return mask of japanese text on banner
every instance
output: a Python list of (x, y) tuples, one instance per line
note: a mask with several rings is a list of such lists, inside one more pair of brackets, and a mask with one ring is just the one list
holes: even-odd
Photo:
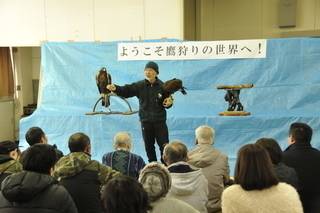
[(118, 60), (181, 60), (204, 59), (221, 59), (244, 58), (266, 58), (266, 50), (267, 40), (263, 39), (259, 39), (255, 40), (245, 40), (223, 41), (188, 42), (150, 42), (128, 43), (118, 43)]

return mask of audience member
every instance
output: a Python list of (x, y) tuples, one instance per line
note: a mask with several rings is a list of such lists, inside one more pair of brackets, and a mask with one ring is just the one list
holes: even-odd
[(30, 147), (26, 150), (22, 159), (23, 171), (21, 172), (15, 173), (7, 177), (2, 183), (0, 195), (0, 212), (46, 213), (56, 213), (61, 212), (68, 213), (77, 212), (74, 202), (66, 190), (62, 187), (57, 185), (57, 180), (50, 176), (51, 173), (56, 161), (56, 154), (54, 149), (52, 146), (45, 144), (37, 144)]
[(298, 192), (303, 205), (304, 211), (305, 213), (309, 213), (320, 212), (320, 151), (316, 149), (311, 146), (312, 132), (312, 128), (308, 125), (304, 123), (293, 123), (290, 127), (289, 132), (289, 136), (288, 140), (289, 146), (283, 153), (283, 161), (286, 165), (295, 169), (297, 173), (299, 182), (299, 187)]
[(267, 150), (273, 164), (276, 173), (280, 181), (280, 182), (284, 182), (289, 184), (298, 189), (298, 179), (296, 171), (293, 168), (289, 167), (282, 163), (282, 151), (277, 141), (271, 138), (261, 138), (256, 141), (256, 144), (258, 144), (262, 146)]
[(17, 149), (18, 151), (18, 146), (15, 142), (9, 141), (4, 141), (0, 142), (0, 186), (1, 184), (1, 183), (5, 178), (13, 173), (20, 172), (22, 171), (22, 165), (21, 163), (17, 161), (19, 155)]
[(146, 165), (142, 157), (138, 155), (134, 154), (130, 152), (132, 146), (131, 137), (129, 133), (125, 132), (121, 132), (117, 134), (116, 134), (114, 138), (114, 147), (116, 151), (108, 153), (105, 154), (102, 158), (102, 163), (109, 166), (113, 169), (122, 173), (123, 174), (130, 176), (136, 179), (138, 179), (140, 170)]
[[(46, 135), (40, 127), (36, 127), (30, 127), (25, 136), (26, 140), (30, 146), (31, 146), (38, 143), (48, 143), (48, 139), (46, 136)], [(63, 155), (63, 152), (57, 149), (57, 147), (54, 143), (53, 147), (55, 148), (56, 155), (57, 159), (56, 157), (57, 162)]]
[(102, 193), (101, 198), (101, 202), (102, 208), (104, 213), (146, 213), (150, 210), (153, 210), (149, 202), (147, 193), (139, 182), (135, 179), (129, 176), (121, 175), (114, 178), (107, 183), (105, 188)]
[(190, 205), (182, 201), (166, 196), (171, 186), (171, 176), (169, 171), (164, 165), (157, 162), (152, 162), (145, 166), (141, 173), (139, 177), (139, 181), (143, 186), (143, 188), (147, 191), (149, 199), (153, 208), (152, 213), (175, 213), (179, 212), (188, 213), (194, 213), (199, 212)]
[(167, 166), (171, 174), (172, 180), (172, 185), (170, 190), (168, 196), (181, 200), (189, 204), (193, 207), (200, 212), (207, 212), (206, 205), (208, 201), (208, 182), (200, 169), (195, 170), (190, 167), (187, 162), (188, 160), (188, 150), (185, 144), (181, 141), (177, 140), (167, 144), (164, 149), (163, 159)]
[(247, 213), (303, 213), (302, 205), (297, 192), (291, 185), (279, 182), (279, 180), (275, 172), (270, 158), (265, 148), (257, 144), (249, 144), (240, 148), (238, 152), (237, 160), (235, 168), (235, 184), (226, 188), (222, 195), (222, 213), (236, 213), (240, 212)]
[(91, 146), (89, 137), (83, 133), (77, 133), (70, 136), (68, 143), (70, 154), (63, 157), (57, 162), (55, 175), (57, 175), (60, 179), (59, 184), (65, 187), (73, 199), (75, 203), (79, 213), (97, 213), (102, 211), (99, 199), (100, 193), (100, 187), (105, 184), (114, 177), (122, 174), (95, 160), (91, 160)]
[(206, 178), (208, 180), (209, 198), (208, 202), (206, 206), (209, 213), (216, 212), (221, 210), (221, 196), (225, 186), (225, 184), (229, 182), (230, 178), (229, 176), (230, 172), (228, 161), (228, 156), (223, 152), (219, 150), (212, 146), (214, 144), (215, 132), (211, 127), (204, 125), (197, 128), (195, 132), (196, 138), (196, 148), (188, 151), (188, 156), (189, 158), (188, 163), (193, 169), (201, 168), (203, 174)]

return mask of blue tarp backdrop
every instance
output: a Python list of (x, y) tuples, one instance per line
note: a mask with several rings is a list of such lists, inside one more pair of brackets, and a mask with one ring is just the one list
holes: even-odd
[[(186, 143), (189, 149), (194, 148), (194, 130), (201, 125), (209, 125), (216, 130), (215, 146), (229, 155), (232, 176), (236, 156), (238, 149), (245, 144), (254, 143), (258, 138), (265, 137), (275, 138), (283, 149), (287, 146), (288, 128), (292, 122), (306, 122), (314, 129), (312, 144), (315, 148), (320, 148), (320, 135), (319, 131), (320, 123), (320, 38), (291, 38), (289, 39), (267, 39), (267, 57), (255, 59), (218, 59), (196, 60), (156, 60), (159, 66), (159, 78), (164, 82), (173, 78), (180, 78), (187, 89), (188, 96), (183, 96), (179, 91), (174, 94), (174, 106), (167, 110), (170, 141), (178, 139)], [(106, 42), (100, 43), (79, 42), (75, 43), (46, 43), (42, 45), (41, 50), (42, 56), (41, 87), (39, 91), (41, 96), (40, 107), (30, 116), (20, 120), (20, 143), (24, 149), (28, 146), (25, 140), (25, 134), (30, 127), (35, 126), (41, 127), (47, 135), (50, 144), (56, 144), (65, 154), (69, 153), (67, 141), (71, 134), (84, 131), (91, 138), (92, 144), (92, 158), (101, 161), (103, 154), (113, 150), (113, 136), (120, 131), (130, 132), (133, 140), (133, 147), (132, 152), (141, 155), (147, 162), (142, 139), (138, 114), (126, 115), (116, 114), (102, 115), (85, 115), (85, 113), (92, 112), (94, 105), (100, 96), (95, 80), (95, 76), (101, 67), (105, 67), (112, 76), (112, 82), (119, 85), (129, 84), (144, 78), (144, 66), (149, 61), (117, 61), (117, 42)], [(254, 88), (241, 90), (240, 100), (244, 106), (244, 110), (252, 114), (248, 116), (219, 116), (218, 114), (227, 110), (228, 103), (223, 99), (226, 91), (215, 89), (220, 85), (242, 85), (252, 83)], [(122, 99), (112, 96), (110, 110), (115, 111), (128, 111), (128, 106)], [(134, 97), (127, 99), (133, 110), (138, 110), (138, 99)], [(95, 111), (110, 111), (102, 106), (99, 102)], [(178, 40), (151, 40), (145, 42), (175, 42)]]

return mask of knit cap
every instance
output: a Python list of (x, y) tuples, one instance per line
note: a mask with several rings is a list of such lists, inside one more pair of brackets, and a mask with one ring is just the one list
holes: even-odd
[(139, 181), (143, 186), (143, 188), (147, 191), (149, 200), (152, 202), (156, 201), (165, 196), (168, 192), (171, 186), (171, 177), (170, 173), (166, 167), (162, 164), (157, 162), (152, 162), (148, 164), (141, 170), (139, 177)]
[(14, 150), (18, 148), (18, 146), (15, 142), (9, 141), (3, 141), (1, 142), (0, 143), (0, 154), (7, 154)]
[(154, 61), (150, 61), (146, 64), (145, 69), (150, 68), (151, 68), (156, 72), (159, 74), (159, 69), (157, 63), (153, 62)]

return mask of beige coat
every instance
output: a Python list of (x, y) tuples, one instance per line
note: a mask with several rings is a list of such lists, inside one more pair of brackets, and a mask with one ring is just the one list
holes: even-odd
[(208, 181), (209, 195), (209, 199), (207, 205), (206, 205), (208, 212), (212, 212), (217, 211), (221, 209), (221, 196), (224, 189), (224, 184), (228, 182), (230, 178), (230, 172), (227, 155), (223, 152), (219, 151), (210, 144), (198, 144), (196, 148), (189, 151), (188, 153), (189, 159), (188, 164), (193, 168), (201, 168), (204, 175)]

